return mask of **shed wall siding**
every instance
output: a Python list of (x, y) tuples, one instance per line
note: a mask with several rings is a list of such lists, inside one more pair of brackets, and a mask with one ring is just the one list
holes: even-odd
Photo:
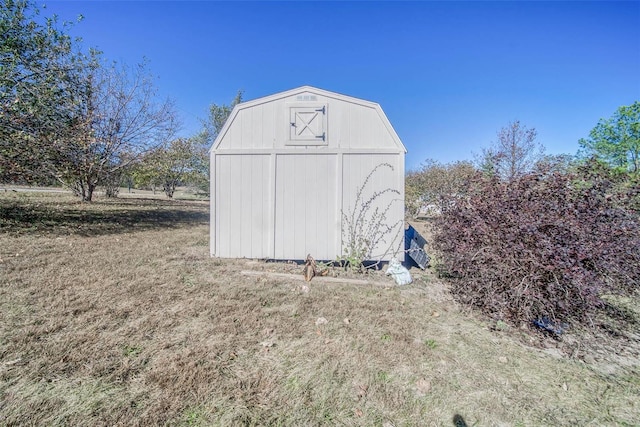
[[(368, 230), (376, 223), (382, 224), (378, 231), (373, 233), (372, 237), (383, 236), (373, 250), (372, 254), (374, 259), (382, 258), (387, 259), (402, 245), (404, 233), (404, 199), (403, 188), (398, 187), (397, 171), (401, 169), (400, 155), (376, 154), (344, 154), (343, 159), (343, 177), (342, 208), (346, 217), (344, 227), (346, 231), (350, 224), (360, 223), (363, 227), (358, 228)], [(373, 221), (374, 216), (380, 217), (384, 213), (386, 221)], [(358, 222), (359, 213), (366, 207), (366, 215), (361, 215)], [(390, 231), (382, 233), (386, 226)], [(360, 199), (358, 199), (358, 193), (362, 189)], [(349, 243), (343, 240), (343, 245)]]
[(268, 222), (270, 217), (269, 182), (268, 176), (270, 155), (257, 155), (246, 154), (242, 155), (215, 155), (216, 190), (215, 197), (215, 203), (217, 215), (215, 221), (216, 255), (223, 257), (243, 257), (260, 258), (269, 253), (269, 246), (270, 242)]

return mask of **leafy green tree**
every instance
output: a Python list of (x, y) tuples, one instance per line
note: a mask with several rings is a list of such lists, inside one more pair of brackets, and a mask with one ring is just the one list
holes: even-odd
[(223, 104), (218, 105), (214, 103), (209, 106), (209, 113), (206, 119), (202, 120), (203, 128), (199, 133), (190, 138), (194, 148), (198, 146), (197, 150), (201, 159), (201, 169), (199, 173), (191, 177), (196, 179), (193, 183), (202, 192), (209, 194), (209, 175), (210, 167), (208, 157), (208, 151), (224, 126), (232, 111), (235, 106), (243, 101), (243, 90), (238, 90), (237, 94), (229, 105)]
[(141, 161), (137, 164), (133, 173), (138, 185), (155, 187), (161, 185), (167, 197), (172, 198), (178, 185), (189, 183), (197, 186), (208, 179), (206, 175), (208, 159), (206, 147), (196, 138), (178, 138), (165, 145), (156, 148), (145, 155)]
[(30, 1), (23, 0), (1, 0), (0, 7), (0, 91), (0, 181), (17, 180), (28, 181), (41, 180), (46, 173), (42, 160), (55, 152), (55, 142), (70, 132), (75, 125), (74, 118), (79, 102), (76, 96), (81, 79), (79, 73), (86, 63), (86, 58), (78, 51), (75, 41), (65, 33), (68, 23), (60, 25), (55, 17), (40, 21), (37, 16), (39, 12)]
[(158, 169), (153, 165), (152, 152), (145, 155), (132, 165), (129, 174), (131, 181), (132, 187), (139, 189), (152, 190), (154, 195), (158, 187), (161, 186), (159, 175), (156, 171)]
[(634, 174), (640, 173), (640, 101), (635, 101), (631, 106), (620, 106), (610, 119), (601, 119), (591, 131), (588, 138), (579, 139), (581, 157), (589, 157), (593, 156), (605, 162), (611, 167), (623, 171), (628, 171)]
[(223, 104), (219, 105), (214, 103), (209, 106), (209, 114), (206, 120), (203, 121), (205, 138), (208, 140), (209, 145), (211, 145), (225, 124), (231, 112), (236, 105), (242, 102), (243, 91), (239, 89), (236, 95), (230, 105)]
[(207, 137), (207, 133), (203, 131), (189, 138), (192, 145), (192, 151), (195, 158), (195, 163), (197, 166), (196, 172), (189, 176), (190, 180), (186, 182), (198, 189), (198, 193), (209, 195), (210, 189), (209, 185), (210, 181), (210, 175), (209, 152), (210, 145)]

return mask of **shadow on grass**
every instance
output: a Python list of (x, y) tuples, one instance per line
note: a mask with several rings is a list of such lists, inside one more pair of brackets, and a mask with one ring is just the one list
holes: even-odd
[(12, 234), (37, 234), (93, 236), (167, 228), (175, 228), (205, 224), (209, 221), (208, 206), (202, 203), (165, 200), (126, 198), (83, 203), (69, 198), (53, 198), (20, 197), (0, 200), (0, 232)]

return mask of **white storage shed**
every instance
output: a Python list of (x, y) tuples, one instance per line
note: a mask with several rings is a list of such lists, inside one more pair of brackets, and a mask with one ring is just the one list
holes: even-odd
[(404, 259), (404, 158), (406, 150), (380, 106), (375, 103), (307, 86), (237, 104), (210, 149), (211, 197), (210, 252), (215, 257), (302, 260), (309, 254), (320, 260), (336, 260), (351, 245), (370, 246), (367, 258), (374, 260)]

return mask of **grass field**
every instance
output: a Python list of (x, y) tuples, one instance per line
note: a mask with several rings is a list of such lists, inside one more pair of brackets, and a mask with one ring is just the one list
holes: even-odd
[(561, 426), (640, 425), (640, 368), (637, 334), (612, 334), (589, 345), (569, 333), (561, 342), (526, 330), (495, 324), (459, 307), (435, 275), (414, 271), (415, 284), (395, 288), (379, 271), (370, 274), (371, 285), (312, 282), (307, 293), (299, 280), (241, 275), (242, 270), (301, 274), (301, 267), (284, 263), (211, 259), (208, 254), (208, 206), (206, 202), (127, 198), (81, 203), (65, 194), (0, 193), (0, 425), (160, 425), (183, 426), (220, 425), (489, 426)]

